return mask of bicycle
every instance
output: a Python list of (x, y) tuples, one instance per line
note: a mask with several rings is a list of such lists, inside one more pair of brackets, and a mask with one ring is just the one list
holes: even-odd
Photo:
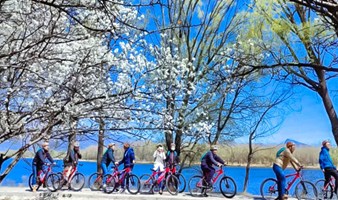
[(173, 168), (171, 168), (172, 175), (173, 173), (177, 178), (179, 182), (178, 185), (178, 192), (181, 193), (185, 191), (186, 185), (186, 180), (182, 173), (178, 172), (176, 168), (176, 164)]
[(138, 177), (134, 174), (132, 174), (132, 171), (130, 167), (128, 167), (120, 171), (118, 171), (118, 166), (115, 166), (112, 174), (108, 174), (104, 176), (104, 177), (106, 181), (106, 187), (104, 187), (104, 192), (107, 193), (111, 193), (115, 191), (120, 191), (120, 190), (124, 191), (124, 189), (121, 189), (122, 183), (126, 182), (125, 186), (130, 194), (136, 194), (139, 192), (140, 188), (140, 181)]
[[(47, 166), (47, 169), (43, 169), (39, 172), (38, 173), (36, 178), (38, 179), (37, 182), (37, 186), (36, 190), (37, 190), (41, 187), (40, 186), (44, 184), (47, 188), (49, 191), (53, 184), (48, 181), (48, 177), (52, 171), (52, 167), (55, 165), (51, 163), (45, 163), (45, 166)], [(29, 180), (28, 183), (31, 191), (33, 191), (33, 187), (32, 183), (33, 179), (33, 173), (29, 176)]]
[[(89, 188), (93, 191), (97, 191), (101, 189), (103, 186), (103, 182), (104, 178), (103, 173), (100, 173), (96, 172), (94, 173), (89, 176), (88, 183)], [(114, 169), (114, 167), (111, 168)]]
[[(300, 180), (295, 186), (295, 195), (297, 199), (316, 199), (317, 195), (317, 190), (314, 184), (308, 181), (304, 180), (302, 175), (300, 172), (302, 169), (298, 170), (296, 170), (296, 173), (286, 175), (286, 178), (290, 178), (293, 177), (293, 179), (287, 183), (286, 191), (285, 194), (289, 194), (289, 191), (292, 186), (296, 181), (296, 180), (300, 179)], [(260, 187), (260, 192), (263, 199), (276, 199), (278, 196), (278, 191), (277, 180), (274, 178), (268, 178), (263, 181)]]
[(330, 181), (325, 185), (325, 181), (324, 179), (318, 180), (315, 184), (315, 186), (317, 190), (318, 194), (318, 198), (321, 199), (333, 199), (333, 196), (336, 195), (334, 191), (335, 185), (335, 178), (331, 176)]
[[(64, 185), (68, 185), (68, 189), (70, 189), (74, 191), (79, 191), (84, 187), (85, 183), (85, 178), (83, 174), (78, 172), (77, 169), (78, 168), (76, 164), (71, 170), (70, 174), (68, 178), (64, 177), (64, 174), (60, 173), (53, 173), (48, 176), (52, 178), (51, 179), (54, 187), (54, 189), (49, 191), (54, 192), (61, 189)], [(80, 163), (79, 166), (82, 166)]]
[(209, 192), (213, 192), (211, 191), (215, 188), (213, 187), (218, 180), (221, 175), (223, 175), (219, 183), (219, 188), (223, 196), (227, 198), (232, 198), (236, 195), (237, 191), (237, 186), (234, 180), (230, 177), (225, 175), (223, 168), (223, 166), (220, 167), (220, 168), (216, 170), (214, 177), (212, 179), (212, 184), (211, 186), (207, 186), (208, 184), (204, 176), (198, 175), (193, 176), (189, 181), (188, 185), (189, 191), (192, 196), (201, 196), (204, 191)]
[(103, 185), (103, 173), (100, 173), (96, 172), (92, 174), (91, 174), (88, 180), (88, 184), (89, 188), (93, 191), (97, 191), (101, 189)]
[[(153, 170), (153, 172), (151, 175), (147, 174), (145, 174), (140, 177), (141, 183), (141, 193), (153, 193), (155, 189), (156, 191), (159, 190), (160, 183), (165, 182), (165, 185), (169, 193), (173, 195), (177, 195), (178, 191), (178, 187), (179, 181), (175, 174), (173, 172), (174, 170), (169, 167), (166, 167), (164, 172)], [(158, 175), (157, 179), (156, 175)]]

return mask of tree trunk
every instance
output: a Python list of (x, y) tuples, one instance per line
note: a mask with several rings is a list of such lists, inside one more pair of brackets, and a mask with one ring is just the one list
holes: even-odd
[(246, 193), (247, 191), (248, 183), (249, 179), (250, 167), (252, 159), (252, 153), (249, 153), (247, 159), (247, 163), (245, 171), (245, 176), (244, 180), (243, 193)]
[(338, 119), (337, 114), (328, 91), (327, 86), (325, 79), (322, 79), (320, 82), (320, 86), (317, 91), (322, 99), (325, 109), (330, 121), (333, 135), (337, 146), (338, 144)]
[(103, 155), (104, 139), (104, 132), (105, 124), (103, 120), (101, 119), (100, 118), (99, 130), (98, 141), (97, 158), (97, 171), (98, 173), (102, 173), (101, 164), (102, 157)]

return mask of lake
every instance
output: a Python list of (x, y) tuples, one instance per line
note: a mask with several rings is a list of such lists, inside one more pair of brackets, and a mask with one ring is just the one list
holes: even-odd
[[(4, 186), (21, 186), (28, 187), (28, 178), (32, 171), (30, 165), (33, 159), (21, 159), (19, 162), (5, 179), (1, 185)], [(270, 177), (275, 177), (274, 173), (271, 168), (253, 167), (250, 171), (250, 175), (248, 189), (248, 193), (259, 195), (259, 189), (260, 185), (263, 180)], [(243, 185), (245, 174), (245, 167), (226, 166), (224, 170), (226, 174), (234, 179), (237, 185), (238, 192), (243, 192)], [(86, 183), (89, 176), (96, 171), (96, 163), (87, 161), (81, 161), (79, 162), (84, 165), (78, 167), (79, 172), (83, 173), (86, 178)], [(305, 169), (303, 172), (303, 177), (308, 180), (314, 183), (317, 180), (323, 178), (323, 172), (319, 169)], [(135, 164), (134, 168), (133, 173), (139, 176), (146, 173), (151, 174), (150, 168), (152, 168), (152, 164)], [(198, 168), (200, 167), (196, 166), (191, 168), (183, 170), (183, 174), (188, 182), (191, 176), (198, 174)], [(57, 166), (52, 169), (56, 172), (62, 171), (61, 165), (62, 167), (62, 160), (57, 160)], [(6, 161), (2, 168), (2, 173), (6, 167), (10, 162), (10, 161)], [(285, 173), (292, 173), (295, 172), (291, 169), (287, 169)]]

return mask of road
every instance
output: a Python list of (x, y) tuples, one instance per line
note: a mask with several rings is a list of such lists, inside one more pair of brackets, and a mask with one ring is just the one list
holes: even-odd
[[(127, 194), (127, 192), (120, 194), (106, 194), (101, 191), (92, 191), (87, 188), (81, 189), (83, 191), (77, 192), (66, 190), (59, 191), (54, 193), (50, 193), (49, 191), (44, 188), (34, 193), (27, 188), (23, 187), (0, 187), (0, 200), (61, 200), (86, 199), (101, 200), (105, 199), (124, 200), (198, 200), (202, 199), (204, 200), (208, 199), (217, 200), (226, 199), (220, 194), (210, 194), (209, 197), (191, 197), (188, 193), (184, 193), (173, 196), (166, 192), (163, 193), (163, 195), (155, 194), (139, 194), (135, 195)], [(231, 199), (236, 200), (242, 200), (246, 199), (261, 200), (261, 198), (253, 196), (245, 195), (240, 195), (240, 194)], [(288, 198), (291, 200), (292, 198)]]

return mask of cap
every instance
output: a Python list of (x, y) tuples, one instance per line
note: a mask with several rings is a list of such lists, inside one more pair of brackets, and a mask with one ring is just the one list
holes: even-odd
[(115, 146), (115, 143), (112, 143), (108, 144), (108, 148), (109, 147)]
[(79, 147), (79, 142), (74, 142), (73, 146), (74, 144), (74, 147)]
[(48, 142), (44, 142), (43, 144), (42, 142), (42, 147), (49, 146), (49, 143)]
[(286, 143), (286, 147), (288, 148), (296, 144), (290, 141)]
[(324, 146), (328, 143), (330, 142), (328, 140), (324, 140), (322, 143), (322, 146)]
[(164, 146), (160, 143), (158, 143), (156, 147), (159, 148), (157, 147), (162, 147)]
[(218, 150), (218, 147), (216, 145), (212, 145), (210, 149), (211, 151), (216, 150)]

